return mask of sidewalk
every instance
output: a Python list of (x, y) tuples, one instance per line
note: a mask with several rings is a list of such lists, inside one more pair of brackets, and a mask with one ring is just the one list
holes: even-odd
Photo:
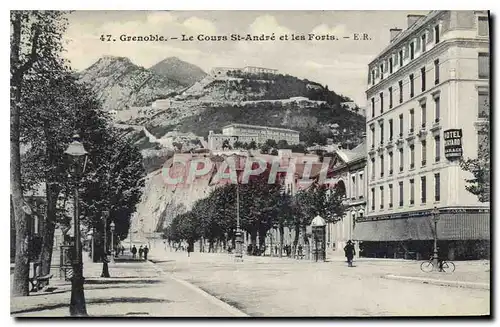
[[(118, 259), (114, 264), (109, 264), (109, 271), (112, 278), (101, 278), (102, 263), (92, 263), (84, 252), (85, 295), (88, 315), (93, 316), (121, 317), (126, 316), (163, 316), (176, 317), (187, 316), (191, 317), (202, 316), (230, 316), (235, 314), (220, 304), (206, 297), (194, 288), (173, 279), (156, 268), (154, 264), (147, 261), (134, 260), (127, 254)], [(71, 282), (61, 281), (55, 276), (45, 292), (33, 293), (27, 297), (11, 297), (11, 315), (17, 317), (69, 317), (69, 305), (71, 293)]]

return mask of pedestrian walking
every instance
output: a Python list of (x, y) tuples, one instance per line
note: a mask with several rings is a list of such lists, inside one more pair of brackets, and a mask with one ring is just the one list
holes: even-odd
[(353, 258), (355, 254), (355, 249), (353, 244), (351, 240), (349, 240), (344, 248), (345, 255), (347, 259), (348, 265), (348, 267), (352, 267), (353, 266), (352, 264)]
[(301, 260), (303, 257), (303, 249), (302, 244), (299, 244), (298, 249), (298, 256)]
[(143, 255), (143, 250), (144, 252), (142, 244), (139, 249), (139, 259), (142, 259)]
[(135, 260), (136, 257), (137, 249), (135, 246), (136, 245), (134, 245), (131, 250), (132, 254), (132, 256)]
[(143, 251), (144, 251), (144, 259), (147, 260), (149, 249), (147, 245), (146, 245)]
[(121, 254), (124, 255), (124, 252), (125, 248), (122, 244), (121, 249)]

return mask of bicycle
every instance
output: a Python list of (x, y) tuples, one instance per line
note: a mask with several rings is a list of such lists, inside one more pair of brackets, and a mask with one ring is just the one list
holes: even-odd
[[(453, 262), (444, 260), (438, 259), (438, 270), (439, 272), (443, 272), (450, 273), (455, 271), (455, 265)], [(435, 270), (433, 257), (432, 257), (427, 261), (425, 261), (421, 263), (420, 268), (423, 272), (430, 272), (434, 270)]]

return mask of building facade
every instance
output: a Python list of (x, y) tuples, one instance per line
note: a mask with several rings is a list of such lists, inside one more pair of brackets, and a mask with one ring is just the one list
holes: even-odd
[[(333, 182), (339, 187), (339, 190), (344, 190), (345, 196), (344, 204), (346, 207), (343, 217), (335, 222), (329, 222), (326, 227), (327, 253), (334, 256), (344, 256), (343, 249), (348, 240), (354, 240), (354, 231), (357, 219), (361, 219), (365, 216), (366, 204), (366, 142), (364, 142), (351, 150), (341, 149), (335, 151), (333, 157), (333, 166), (331, 174)], [(359, 243), (355, 242), (356, 248)], [(356, 253), (358, 256), (359, 252), (357, 249)]]
[(362, 249), (365, 256), (418, 258), (431, 255), (434, 230), (431, 209), (439, 209), (437, 233), (441, 255), (452, 258), (482, 256), (469, 251), (489, 242), (489, 203), (481, 203), (476, 196), (466, 191), (466, 180), (472, 178), (472, 174), (461, 169), (460, 158), (477, 158), (479, 146), (486, 136), (481, 132), (481, 126), (489, 124), (489, 34), (488, 13), (484, 11), (434, 11), (425, 16), (409, 15), (407, 30), (391, 29), (391, 42), (369, 65), (367, 96), (367, 119), (368, 197), (366, 215), (356, 223), (355, 238), (363, 243)]
[(286, 140), (288, 144), (298, 144), (300, 132), (294, 130), (288, 129), (271, 127), (254, 125), (240, 124), (230, 124), (222, 128), (222, 134), (228, 136), (236, 136), (240, 137), (249, 136), (253, 137), (255, 136), (259, 137), (257, 143), (265, 143), (268, 139), (275, 140), (277, 143), (281, 140)]
[(262, 67), (247, 66), (243, 68), (243, 72), (248, 73), (256, 74), (260, 73), (277, 74), (279, 70), (275, 69), (266, 68)]
[(217, 134), (212, 132), (214, 131), (209, 131), (208, 140), (208, 149), (213, 150), (221, 150), (227, 146), (234, 147), (235, 142), (245, 143), (249, 144), (252, 142), (258, 143), (259, 138), (257, 134), (239, 135), (233, 135)]

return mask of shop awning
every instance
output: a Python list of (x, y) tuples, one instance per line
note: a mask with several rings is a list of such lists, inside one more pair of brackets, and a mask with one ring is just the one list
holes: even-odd
[[(423, 216), (419, 217), (403, 218), (357, 222), (354, 229), (354, 239), (361, 241), (394, 241), (417, 240), (432, 240), (434, 237), (434, 224), (430, 216)], [(440, 215), (440, 219), (438, 223), (438, 239), (443, 240), (486, 240), (490, 239), (490, 213), (468, 213), (445, 213)]]

